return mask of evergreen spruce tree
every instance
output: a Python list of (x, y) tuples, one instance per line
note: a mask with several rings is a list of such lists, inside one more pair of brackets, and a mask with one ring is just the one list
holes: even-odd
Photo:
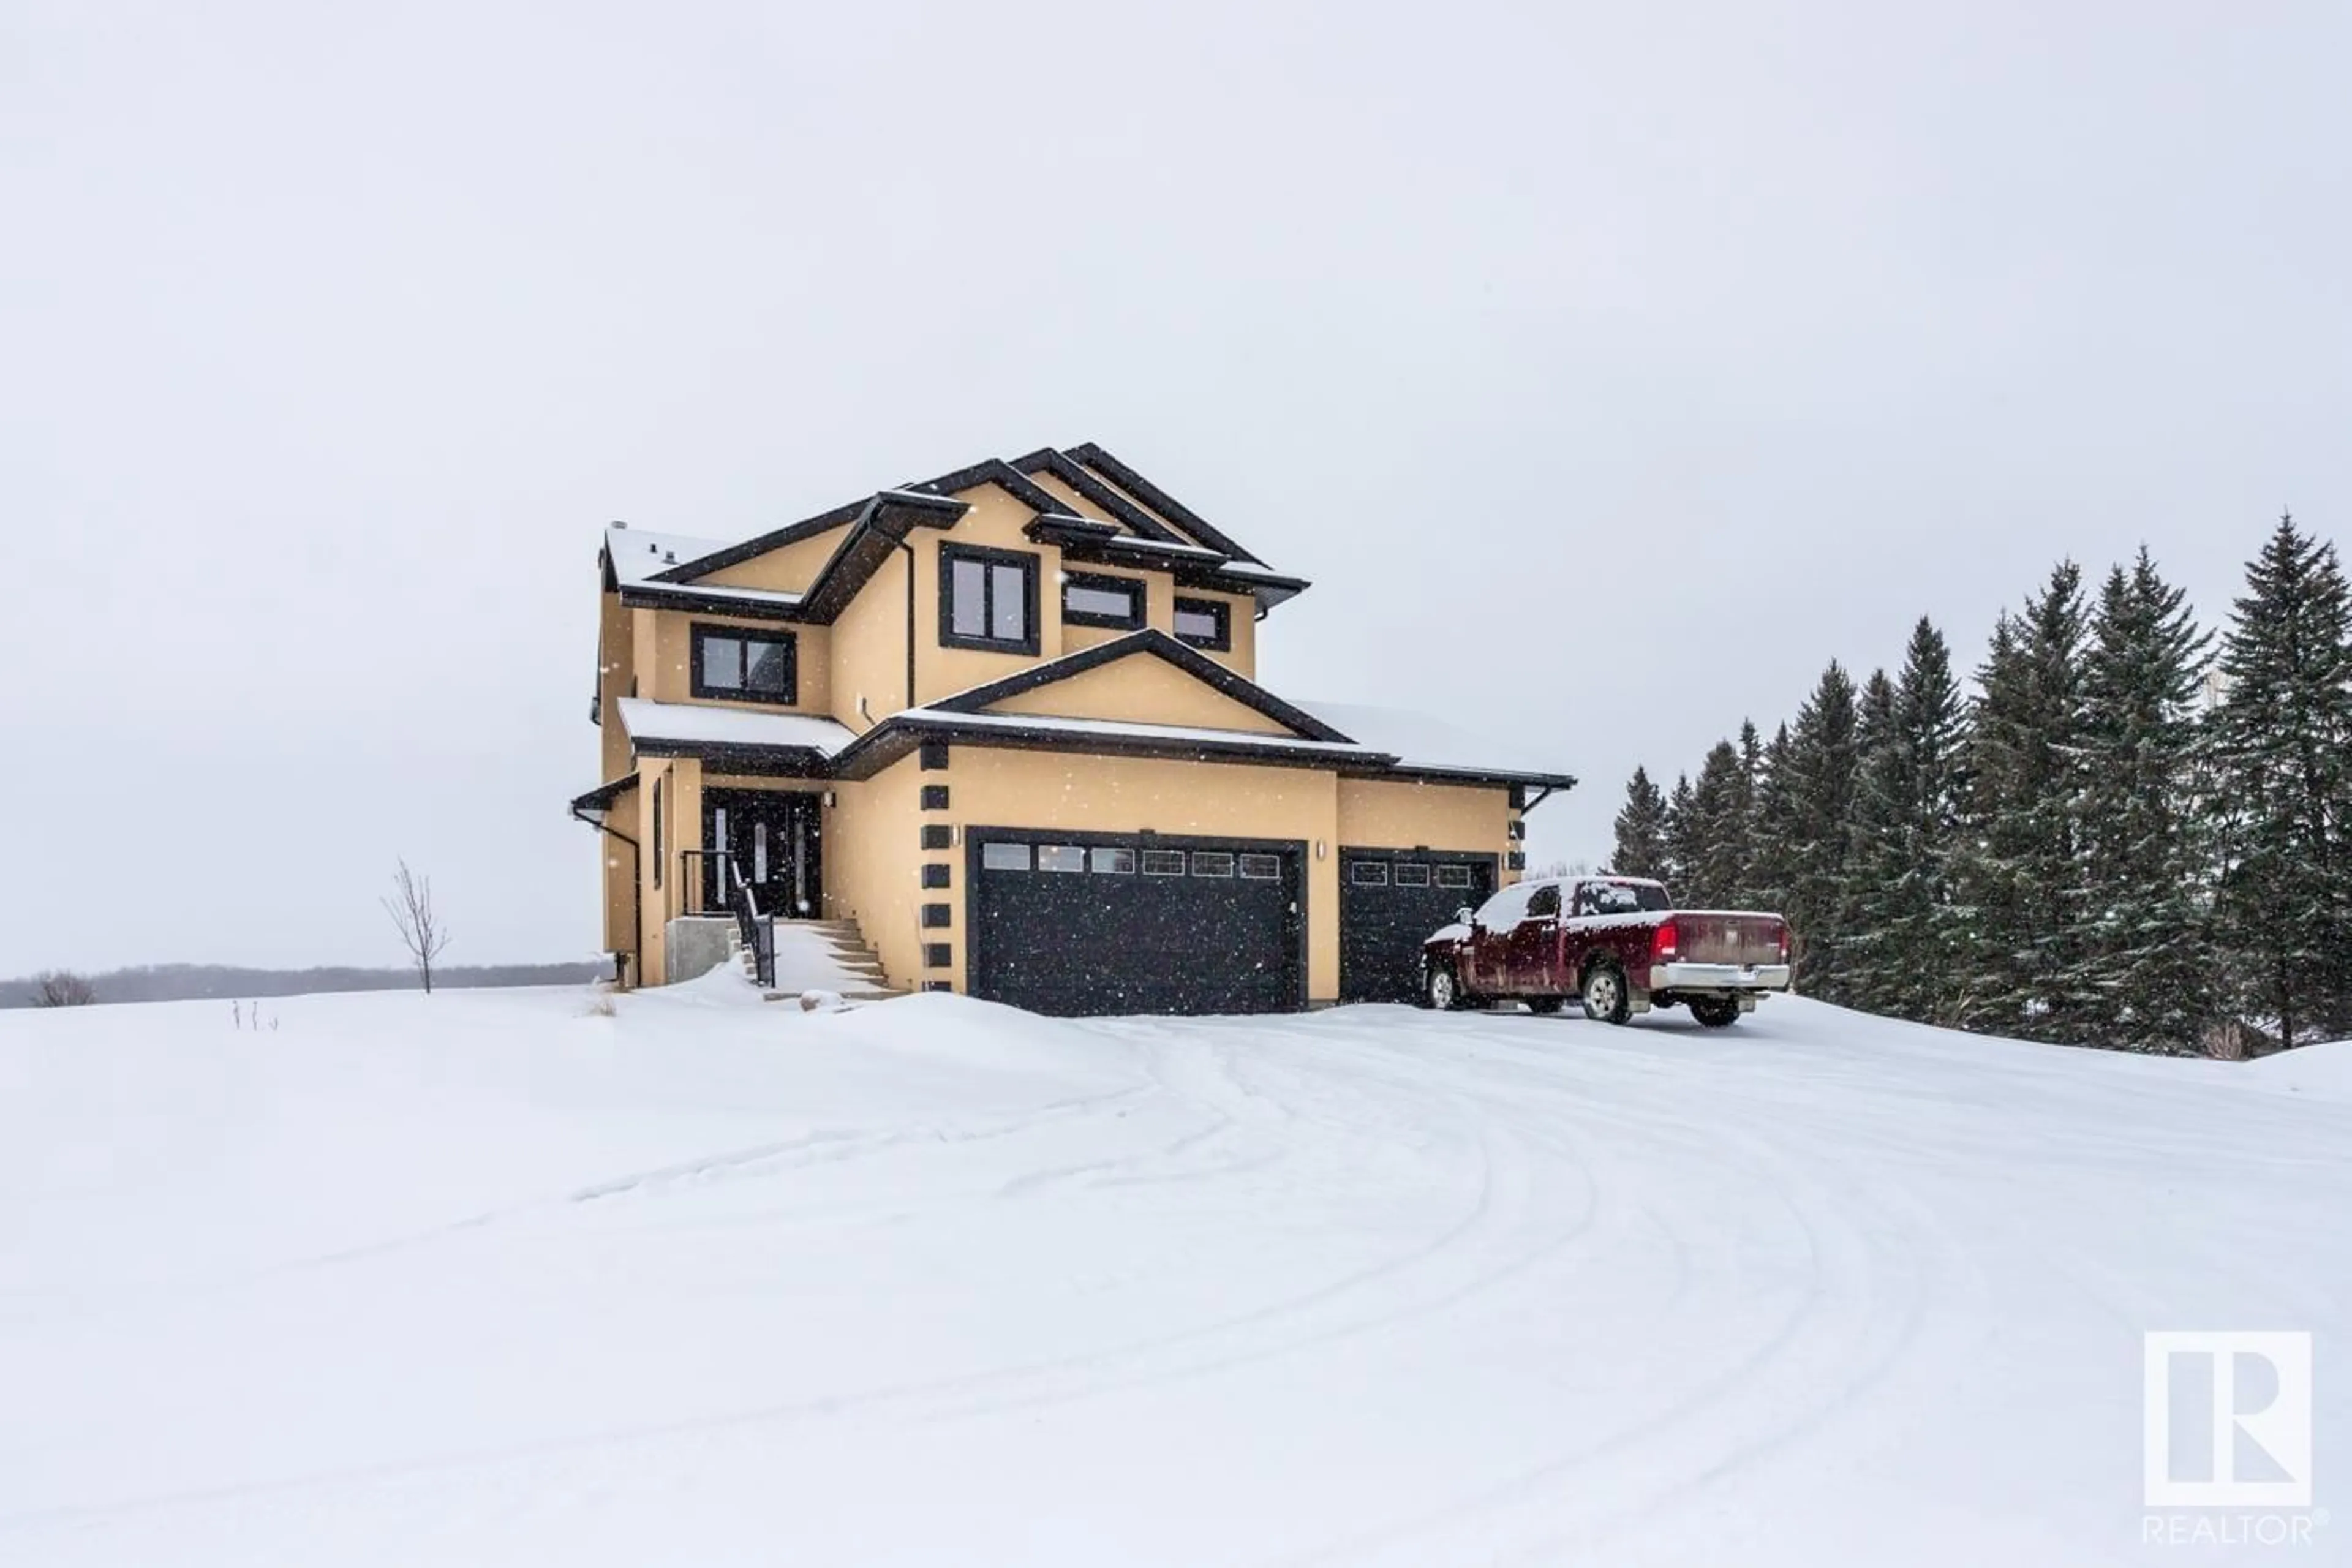
[(2102, 589), (2084, 663), (2084, 734), (2079, 832), (2086, 900), (2079, 957), (2084, 972), (2073, 991), (2099, 1004), (2083, 1021), (2084, 1037), (2096, 1043), (2133, 1049), (2193, 1049), (2204, 1026), (2219, 1018), (2219, 973), (2210, 936), (2210, 847), (2195, 795), (2199, 740), (2195, 713), (2210, 639), (2198, 630), (2182, 590), (2166, 584), (2144, 548), (2130, 569), (2114, 568)]
[[(1864, 696), (1864, 733), (1883, 728), (1883, 733), (1865, 740), (1856, 795), (1853, 926), (1857, 948), (1856, 1005), (1895, 1016), (1941, 1023), (1949, 1017), (1959, 954), (1951, 902), (1951, 863), (1958, 833), (1961, 701), (1945, 639), (1924, 616), (1915, 626), (1900, 676), (1882, 700), (1874, 689)], [(1884, 718), (1871, 717), (1884, 701)]]
[(1675, 889), (1678, 902), (1688, 908), (1718, 909), (1732, 905), (1745, 874), (1748, 804), (1739, 755), (1728, 741), (1719, 742), (1706, 755), (1690, 801), (1691, 822), (1684, 836), (1689, 859)]
[(1832, 660), (1789, 731), (1784, 758), (1772, 771), (1785, 805), (1782, 907), (1792, 926), (1799, 954), (1800, 983), (1810, 994), (1837, 1002), (1845, 996), (1841, 920), (1845, 907), (1858, 755), (1857, 715), (1854, 685), (1841, 665)]
[(2211, 725), (2215, 774), (2224, 792), (2220, 909), (2222, 931), (2253, 984), (2254, 1004), (2286, 1046), (2300, 1037), (2352, 1031), (2352, 597), (2336, 552), (2283, 517), (2260, 556), (2248, 566), (2248, 586), (2224, 639), (2220, 667), (2228, 689)]
[(1765, 870), (1760, 828), (1766, 750), (1753, 721), (1743, 721), (1738, 743), (1739, 758), (1738, 851), (1738, 872), (1735, 879), (1732, 902), (1742, 909), (1766, 907), (1759, 896)]
[(1778, 725), (1773, 740), (1761, 749), (1754, 785), (1747, 886), (1741, 903), (1759, 909), (1786, 911), (1790, 908), (1795, 858), (1790, 841), (1795, 823), (1790, 758), (1792, 743), (1788, 724)]
[(1842, 943), (1840, 1002), (1866, 1011), (1890, 1012), (1893, 960), (1884, 903), (1871, 878), (1888, 859), (1900, 835), (1900, 800), (1890, 790), (1886, 773), (1890, 754), (1897, 749), (1895, 687), (1883, 669), (1874, 671), (1863, 686), (1857, 710), (1855, 773), (1846, 872), (1834, 921)]
[(1615, 818), (1615, 847), (1611, 869), (1622, 876), (1663, 878), (1665, 869), (1667, 801), (1643, 767), (1637, 766), (1628, 784), (1626, 803)]
[(1678, 895), (1700, 853), (1696, 840), (1699, 826), (1696, 814), (1693, 789), (1686, 774), (1678, 775), (1676, 784), (1668, 798), (1666, 823), (1664, 867), (1659, 875)]
[(2078, 858), (2084, 725), (2082, 665), (2084, 622), (2079, 566), (2066, 561), (2055, 567), (2043, 589), (2015, 616), (2004, 615), (1995, 629), (1964, 754), (1969, 783), (1957, 875), (1967, 933), (1958, 1016), (1969, 1027), (2032, 1038), (2069, 1039), (2099, 999), (2081, 992), (2084, 972), (2078, 959), (2084, 892)]

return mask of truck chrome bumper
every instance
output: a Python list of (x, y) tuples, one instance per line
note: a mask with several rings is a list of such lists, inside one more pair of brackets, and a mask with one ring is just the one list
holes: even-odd
[(1726, 963), (1673, 963), (1651, 966), (1648, 989), (1654, 993), (1693, 991), (1737, 992), (1743, 991), (1787, 991), (1791, 982), (1791, 966), (1783, 964), (1745, 966)]

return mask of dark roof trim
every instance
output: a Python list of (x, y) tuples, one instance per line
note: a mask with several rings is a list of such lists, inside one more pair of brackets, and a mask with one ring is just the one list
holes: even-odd
[(569, 805), (573, 812), (592, 810), (609, 810), (619, 796), (638, 785), (638, 776), (631, 774), (606, 783), (573, 799)]
[(930, 705), (945, 712), (977, 713), (1003, 700), (1042, 688), (1131, 656), (1148, 654), (1161, 658), (1224, 695), (1309, 740), (1353, 745), (1351, 738), (1305, 710), (1289, 704), (1255, 682), (1157, 629), (1149, 628), (1036, 665)]
[(802, 598), (803, 617), (817, 624), (829, 624), (917, 525), (950, 529), (967, 512), (968, 506), (944, 498), (887, 490), (867, 501), (840, 546), (819, 571)]
[(649, 581), (677, 583), (692, 582), (710, 573), (746, 562), (782, 547), (835, 530), (851, 521), (868, 502), (863, 499), (685, 563), (653, 574)]
[(1012, 460), (1012, 466), (1027, 475), (1043, 469), (1068, 485), (1083, 498), (1104, 509), (1140, 537), (1168, 542), (1182, 542), (1181, 535), (1065, 454), (1049, 447)]
[(1003, 459), (991, 458), (927, 481), (901, 487), (907, 492), (925, 492), (943, 496), (993, 482), (1034, 511), (1045, 514), (1061, 510), (1063, 503)]
[(866, 779), (930, 741), (946, 741), (957, 746), (1145, 756), (1156, 758), (1328, 770), (1391, 761), (1381, 754), (1359, 754), (1341, 759), (1303, 742), (1286, 745), (1277, 739), (1234, 742), (1112, 734), (1010, 724), (961, 725), (950, 720), (912, 718), (896, 714), (866, 732), (835, 757), (832, 766), (835, 776), (851, 780)]
[(1535, 786), (1549, 794), (1575, 787), (1579, 781), (1571, 775), (1498, 770), (1462, 769), (1423, 766), (1418, 767), (1401, 762), (1388, 768), (1362, 769), (1344, 764), (1338, 769), (1343, 776), (1349, 778), (1402, 780), (1436, 784), (1451, 784), (1470, 786)]
[(1028, 537), (1084, 553), (1087, 559), (1108, 563), (1121, 560), (1148, 569), (1174, 572), (1189, 566), (1197, 572), (1220, 567), (1226, 563), (1214, 555), (1202, 555), (1202, 548), (1171, 542), (1140, 539), (1123, 533), (1109, 525), (1063, 512), (1042, 514), (1024, 528)]
[(718, 771), (766, 776), (824, 777), (832, 776), (825, 754), (817, 748), (668, 739), (633, 741), (635, 752), (641, 757), (694, 757)]
[(1264, 564), (1246, 550), (1097, 444), (1089, 442), (1069, 448), (1069, 456), (1094, 468), (1200, 542), (1234, 558)]
[(756, 620), (794, 622), (804, 620), (804, 602), (799, 604), (740, 600), (720, 592), (648, 583), (620, 588), (619, 596), (624, 607), (682, 610), (730, 616)]

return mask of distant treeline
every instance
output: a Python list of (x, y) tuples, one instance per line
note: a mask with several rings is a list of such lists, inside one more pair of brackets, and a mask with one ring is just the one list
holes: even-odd
[(2021, 610), (2001, 616), (1969, 691), (1937, 628), (1921, 619), (1899, 671), (1857, 681), (1833, 661), (1795, 717), (1767, 742), (1748, 724), (1665, 792), (1637, 768), (1616, 825), (1615, 869), (1670, 878), (1686, 906), (1779, 908), (1800, 934), (1800, 989), (1871, 1013), (2009, 1036), (2143, 1050), (2242, 1055), (2352, 1033), (2352, 591), (2334, 546), (2283, 518), (2249, 573), (2218, 646), (2145, 552), (2091, 589), (2074, 563), (2062, 563)]
[[(320, 967), (297, 971), (190, 964), (160, 964), (84, 974), (100, 1004), (218, 998), (232, 999), (416, 988), (417, 977), (413, 968)], [(609, 964), (593, 962), (435, 967), (436, 987), (466, 988), (582, 984), (610, 973)], [(26, 978), (0, 981), (0, 1009), (33, 1006), (37, 982)]]

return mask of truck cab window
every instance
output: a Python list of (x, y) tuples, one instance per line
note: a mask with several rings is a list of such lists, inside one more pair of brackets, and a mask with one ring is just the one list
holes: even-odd
[(1558, 916), (1560, 909), (1559, 888), (1556, 885), (1546, 885), (1536, 889), (1529, 898), (1527, 911), (1529, 917)]

